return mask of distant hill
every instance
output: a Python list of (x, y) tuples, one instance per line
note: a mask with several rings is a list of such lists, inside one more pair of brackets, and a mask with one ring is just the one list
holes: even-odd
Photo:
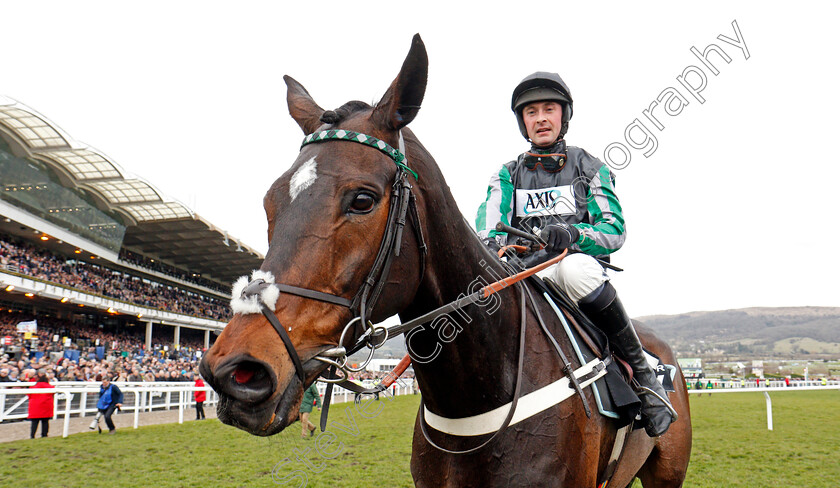
[(693, 312), (676, 315), (659, 315), (640, 317), (636, 319), (644, 323), (670, 344), (682, 357), (694, 355), (702, 357), (723, 356), (750, 358), (840, 358), (840, 307), (784, 307), (776, 308), (764, 307), (704, 312)]
[[(765, 307), (703, 312), (692, 312), (675, 315), (655, 315), (636, 318), (668, 342), (680, 357), (689, 357), (745, 359), (840, 359), (840, 307), (793, 307), (775, 308)], [(406, 352), (405, 339), (401, 335), (385, 344), (376, 354), (377, 358), (401, 358)], [(362, 361), (367, 355), (367, 348), (354, 355), (354, 361)]]
[[(377, 350), (374, 357), (380, 359), (401, 359), (407, 352), (404, 335), (398, 335), (387, 342), (378, 349)], [(364, 348), (349, 358), (351, 363), (361, 363), (368, 357), (369, 349)]]

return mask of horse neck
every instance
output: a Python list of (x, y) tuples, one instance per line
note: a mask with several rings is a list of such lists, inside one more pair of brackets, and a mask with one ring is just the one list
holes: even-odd
[(479, 277), (492, 282), (505, 275), (501, 265), (498, 260), (480, 241), (471, 226), (463, 216), (436, 162), (409, 130), (405, 129), (407, 137), (408, 153), (413, 155), (412, 161), (420, 176), (415, 189), (418, 194), (418, 207), (428, 250), (428, 257), (425, 278), (418, 291), (418, 295), (423, 295), (437, 305), (442, 305), (466, 292), (472, 282)]
[[(520, 300), (518, 291), (510, 288), (492, 296), (488, 300), (449, 314), (440, 320), (423, 326), (424, 330), (415, 334), (407, 345), (414, 358), (414, 367), (424, 393), (424, 400), (435, 412), (465, 415), (483, 407), (475, 403), (503, 403), (509, 400), (515, 381), (520, 321)], [(410, 307), (401, 313), (403, 319), (414, 317), (468, 295), (506, 275), (497, 258), (485, 248), (462, 216), (436, 165), (428, 165), (421, 174), (421, 181), (437, 183), (419, 187), (420, 198), (424, 204), (420, 211), (429, 250), (426, 272)], [(430, 357), (437, 343), (441, 352), (428, 361), (419, 361), (417, 356)], [(422, 353), (411, 348), (424, 349)]]

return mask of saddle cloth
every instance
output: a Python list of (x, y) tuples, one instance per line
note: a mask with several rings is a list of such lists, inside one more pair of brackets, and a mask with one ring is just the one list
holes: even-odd
[[(629, 383), (631, 374), (629, 366), (619, 357), (610, 351), (608, 339), (605, 334), (592, 323), (554, 282), (549, 279), (541, 279), (533, 277), (531, 279), (551, 306), (562, 325), (565, 334), (571, 342), (577, 359), (583, 365), (596, 358), (604, 358), (611, 354), (614, 360), (607, 366), (607, 374), (591, 385), (600, 415), (615, 419), (618, 429), (639, 418), (641, 403), (637, 395)], [(645, 350), (648, 361), (656, 372), (658, 378), (667, 392), (674, 392), (673, 381), (676, 370), (675, 366), (665, 364), (655, 355)]]

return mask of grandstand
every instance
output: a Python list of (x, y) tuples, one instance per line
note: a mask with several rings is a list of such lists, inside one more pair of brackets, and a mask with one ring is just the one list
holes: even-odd
[[(230, 282), (260, 266), (264, 257), (181, 204), (166, 197), (145, 180), (131, 175), (100, 151), (75, 140), (41, 114), (19, 102), (0, 95), (0, 289), (0, 326), (6, 325), (0, 338), (7, 353), (44, 349), (44, 341), (57, 342), (49, 350), (72, 346), (72, 337), (92, 337), (98, 331), (113, 339), (108, 347), (133, 338), (147, 352), (156, 343), (177, 349), (186, 341), (199, 350), (210, 346), (214, 331), (219, 332), (227, 322)], [(16, 333), (15, 323), (34, 321), (55, 334)], [(4, 337), (13, 334), (13, 342)]]

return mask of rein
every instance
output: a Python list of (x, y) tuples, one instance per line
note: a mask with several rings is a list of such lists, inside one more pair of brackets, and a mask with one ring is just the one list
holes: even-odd
[[(524, 364), (527, 295), (536, 310), (536, 305), (530, 292), (520, 281), (562, 260), (567, 255), (567, 251), (543, 263), (488, 285), (477, 291), (406, 322), (389, 328), (375, 326), (367, 319), (383, 291), (394, 257), (399, 257), (403, 233), (408, 217), (412, 223), (420, 252), (421, 281), (424, 272), (427, 249), (424, 239), (408, 174), (418, 180), (418, 175), (407, 164), (402, 133), (399, 134), (399, 150), (372, 136), (347, 130), (326, 130), (307, 135), (300, 148), (313, 143), (329, 141), (346, 141), (362, 144), (377, 149), (390, 157), (397, 167), (392, 188), (387, 224), (374, 262), (364, 281), (352, 299), (306, 288), (269, 281), (255, 275), (241, 292), (241, 299), (259, 303), (259, 309), (281, 338), (295, 367), (296, 375), (303, 386), (306, 377), (303, 364), (287, 332), (273, 311), (275, 303), (268, 303), (263, 292), (273, 285), (279, 292), (349, 308), (355, 316), (345, 325), (337, 346), (318, 353), (312, 358), (329, 365), (327, 376), (321, 373), (321, 380), (327, 383), (320, 428), (325, 431), (333, 385), (338, 384), (358, 395), (378, 393), (387, 389), (410, 364), (410, 356), (406, 356), (389, 376), (374, 388), (366, 388), (349, 381), (349, 372), (360, 372), (372, 359), (374, 351), (391, 338), (407, 332), (440, 316), (471, 305), (515, 284), (520, 287), (521, 319), (517, 374), (512, 401), (501, 427), (488, 439), (477, 446), (463, 451), (451, 451), (439, 446), (429, 438), (423, 413), (425, 407), (421, 405), (421, 427), (426, 440), (437, 449), (454, 454), (464, 454), (477, 451), (496, 439), (513, 420), (521, 390), (521, 377)], [(554, 343), (561, 357), (563, 365), (572, 387), (583, 399), (587, 415), (589, 410), (579, 382), (571, 370), (568, 360)], [(366, 346), (372, 351), (360, 366), (354, 368), (348, 365), (348, 357)], [(357, 324), (367, 328), (348, 350), (343, 346), (346, 336)], [(543, 329), (542, 318), (538, 317)]]

